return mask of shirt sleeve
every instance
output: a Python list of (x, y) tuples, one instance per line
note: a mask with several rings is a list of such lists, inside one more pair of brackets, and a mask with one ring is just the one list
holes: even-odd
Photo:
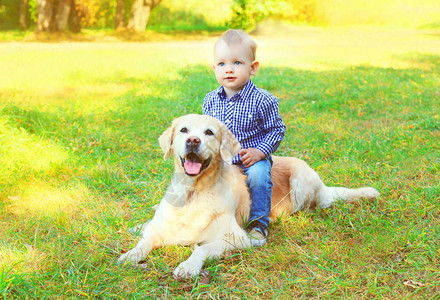
[(205, 115), (213, 116), (213, 105), (214, 97), (212, 92), (206, 94), (205, 99), (204, 97), (202, 112)]
[(209, 94), (207, 94), (204, 99), (203, 102), (202, 112), (204, 115), (208, 114), (208, 106)]
[(259, 109), (259, 116), (262, 121), (262, 125), (265, 136), (263, 140), (256, 148), (263, 152), (267, 156), (275, 152), (283, 139), (285, 135), (286, 127), (280, 116), (278, 112), (278, 99), (272, 96), (272, 97), (262, 102), (262, 104)]

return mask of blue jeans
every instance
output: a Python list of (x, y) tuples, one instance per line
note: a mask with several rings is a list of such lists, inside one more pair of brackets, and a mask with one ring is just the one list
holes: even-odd
[(247, 184), (249, 188), (252, 202), (249, 222), (259, 221), (263, 227), (267, 228), (269, 224), (269, 217), (271, 209), (271, 203), (272, 185), (271, 176), (272, 160), (270, 156), (262, 160), (247, 168), (243, 164), (239, 165), (243, 168), (244, 172), (247, 176)]

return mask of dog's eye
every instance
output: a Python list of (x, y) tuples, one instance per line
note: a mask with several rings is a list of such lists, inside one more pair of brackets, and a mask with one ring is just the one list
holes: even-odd
[(185, 133), (189, 132), (187, 131), (189, 130), (185, 127), (181, 128), (180, 132)]
[(213, 130), (208, 129), (205, 131), (205, 135), (210, 135), (210, 136), (215, 134), (211, 131)]

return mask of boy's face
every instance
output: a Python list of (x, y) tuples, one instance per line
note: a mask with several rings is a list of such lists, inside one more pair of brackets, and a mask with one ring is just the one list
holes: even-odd
[(214, 63), (213, 67), (218, 83), (223, 86), (229, 98), (239, 92), (246, 84), (249, 80), (251, 75), (255, 75), (259, 65), (258, 61), (252, 61), (252, 54), (249, 46), (244, 43), (230, 46), (221, 40), (216, 46), (214, 50)]

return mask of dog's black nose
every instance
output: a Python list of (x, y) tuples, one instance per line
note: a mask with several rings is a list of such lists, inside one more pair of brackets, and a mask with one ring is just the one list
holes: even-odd
[(199, 138), (194, 136), (191, 136), (187, 138), (186, 143), (187, 148), (189, 148), (191, 150), (195, 150), (200, 144), (200, 140)]

